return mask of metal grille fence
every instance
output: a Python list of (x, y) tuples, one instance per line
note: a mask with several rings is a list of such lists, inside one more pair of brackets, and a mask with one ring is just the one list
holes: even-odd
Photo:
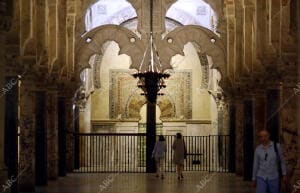
[[(75, 143), (75, 168), (74, 172), (85, 173), (108, 172), (134, 172), (138, 173), (146, 172), (146, 133), (138, 134), (116, 134), (82, 133), (74, 133)], [(185, 159), (184, 170), (187, 171), (203, 171), (224, 172), (228, 172), (229, 148), (229, 135), (211, 135), (209, 136), (185, 136), (184, 139), (187, 151), (187, 158)], [(167, 150), (166, 156), (163, 168), (165, 172), (175, 172), (176, 168), (172, 161), (173, 151), (172, 146), (175, 136), (171, 135), (165, 135)]]

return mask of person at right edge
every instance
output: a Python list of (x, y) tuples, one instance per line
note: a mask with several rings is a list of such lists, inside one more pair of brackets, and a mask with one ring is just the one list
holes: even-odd
[(282, 176), (282, 182), (286, 183), (286, 166), (282, 151), (280, 145), (281, 144), (276, 143), (276, 148), (274, 142), (270, 140), (270, 134), (268, 130), (264, 129), (258, 133), (260, 143), (255, 150), (253, 168), (253, 176), (252, 174), (253, 185), (256, 189), (256, 193), (280, 193), (280, 188), (281, 178)]

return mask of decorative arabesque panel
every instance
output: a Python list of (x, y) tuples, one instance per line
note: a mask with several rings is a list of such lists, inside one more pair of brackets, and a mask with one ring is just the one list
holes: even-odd
[(162, 92), (165, 93), (171, 97), (172, 101), (175, 105), (176, 112), (175, 119), (192, 119), (192, 71), (190, 70), (176, 70), (175, 73), (172, 73), (169, 79), (165, 81), (167, 86), (165, 89), (162, 89)]
[[(109, 94), (110, 116), (111, 119), (139, 119), (141, 107), (146, 103), (145, 97), (141, 95), (142, 91), (137, 87), (137, 80), (132, 77), (129, 70), (114, 69), (110, 71), (110, 90)], [(192, 72), (189, 70), (180, 70), (174, 72), (166, 82), (167, 87), (161, 91), (166, 95), (158, 97), (157, 103), (160, 108), (161, 112), (161, 118), (166, 119), (192, 119), (192, 81)]]
[[(132, 77), (129, 70), (126, 70), (119, 69), (115, 70), (110, 70), (109, 95), (109, 100), (110, 110), (109, 114), (111, 119), (128, 118), (130, 117), (126, 117), (126, 106), (131, 98), (136, 95), (138, 95), (142, 92), (137, 88), (137, 80)], [(141, 95), (137, 101), (139, 101), (143, 99)]]

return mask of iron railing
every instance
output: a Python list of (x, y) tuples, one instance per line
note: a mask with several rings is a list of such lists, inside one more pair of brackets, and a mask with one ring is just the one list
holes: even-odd
[[(85, 173), (108, 172), (134, 172), (138, 173), (146, 172), (146, 133), (133, 134), (135, 133), (125, 134), (107, 133), (103, 134), (97, 133), (74, 133), (75, 145), (74, 151), (75, 159), (75, 167), (74, 172)], [(199, 171), (222, 172), (228, 172), (229, 148), (229, 135), (211, 135), (209, 136), (184, 136), (187, 152), (187, 158), (185, 159), (184, 170), (187, 171)], [(167, 151), (163, 168), (165, 172), (175, 172), (176, 168), (172, 161), (173, 152), (172, 147), (175, 136), (171, 135), (165, 135), (167, 147)]]

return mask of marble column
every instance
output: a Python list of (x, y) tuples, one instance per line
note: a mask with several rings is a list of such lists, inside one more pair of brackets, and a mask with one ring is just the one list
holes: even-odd
[(298, 87), (296, 88), (297, 94), (296, 93), (297, 101), (297, 139), (298, 145), (297, 149), (298, 153), (297, 152), (298, 158), (297, 165), (295, 171), (293, 179), (293, 184), (297, 184), (295, 183), (300, 180), (300, 140), (300, 3), (298, 0), (297, 3), (297, 57), (297, 69), (298, 75), (297, 73), (298, 81)]
[(67, 172), (73, 172), (74, 168), (74, 141), (75, 143), (73, 132), (74, 134), (74, 118), (73, 113), (74, 115), (73, 108), (73, 104), (72, 95), (70, 94), (69, 93), (66, 97), (65, 109), (66, 111), (66, 124), (67, 136), (66, 141), (67, 143), (66, 150)]
[(57, 179), (58, 175), (58, 127), (57, 118), (58, 120), (57, 113), (57, 91), (53, 89), (47, 91), (47, 108), (46, 106), (47, 112), (47, 139), (48, 159), (48, 164), (47, 168), (48, 172), (48, 179), (53, 180)]
[(58, 100), (58, 142), (59, 146), (58, 144), (59, 161), (58, 165), (59, 169), (58, 175), (61, 176), (66, 176), (66, 163), (67, 165), (66, 156), (66, 146), (68, 142), (66, 139), (66, 111), (65, 98), (63, 97), (59, 97)]
[[(287, 168), (288, 186), (289, 188), (293, 187), (290, 179), (292, 176), (294, 172), (295, 165), (297, 164), (297, 137), (298, 139), (297, 132), (297, 117), (296, 112), (297, 114), (296, 100), (295, 93), (292, 85), (286, 85), (284, 84), (282, 88), (281, 100), (280, 117), (281, 122), (280, 127), (281, 125), (280, 132), (280, 141), (283, 151), (284, 156), (286, 161)], [(288, 191), (291, 192), (291, 189)]]
[(20, 95), (20, 145), (19, 170), (23, 172), (19, 177), (19, 186), (20, 192), (35, 192), (35, 111), (34, 113), (35, 107), (35, 93), (32, 86), (35, 84), (31, 81), (24, 79), (21, 84)]
[(235, 101), (236, 111), (236, 150), (236, 174), (242, 176), (244, 171), (243, 168), (243, 151), (244, 153), (243, 146), (243, 103), (241, 99), (237, 99), (236, 103)]
[(227, 101), (225, 103), (224, 101), (223, 110), (223, 126), (221, 132), (222, 135), (229, 135), (230, 130), (229, 125), (230, 127), (229, 121), (230, 123), (230, 107)]
[(5, 33), (4, 33), (0, 31), (0, 75), (1, 73), (0, 80), (0, 105), (0, 183), (3, 184), (4, 184), (7, 179), (7, 169), (4, 162), (4, 124), (5, 106), (5, 102), (3, 94), (3, 89), (5, 85), (5, 76), (3, 76), (5, 71), (4, 69), (5, 65), (3, 62), (4, 61), (4, 54), (5, 48), (4, 50), (5, 40)]

